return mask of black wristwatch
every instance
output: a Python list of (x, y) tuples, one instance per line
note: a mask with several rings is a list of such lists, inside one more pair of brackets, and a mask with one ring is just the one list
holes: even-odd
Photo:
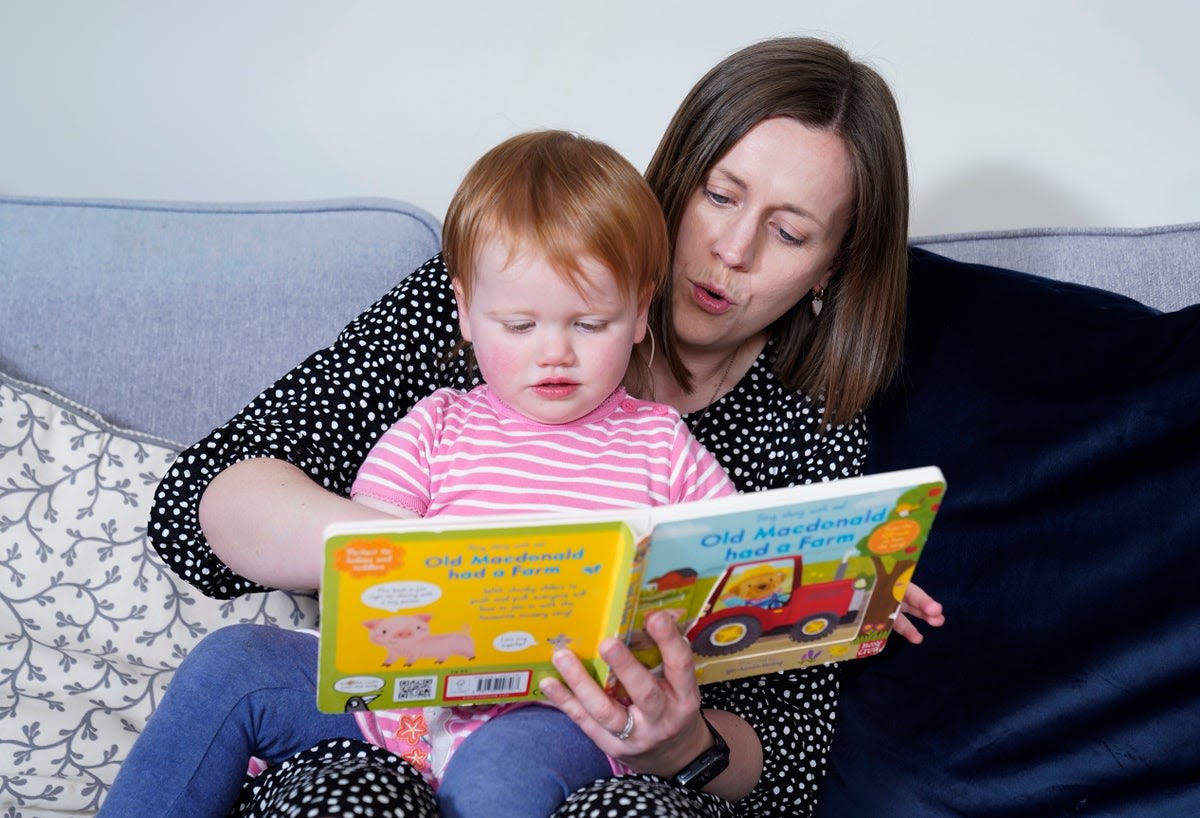
[(700, 790), (728, 767), (730, 759), (729, 747), (721, 735), (701, 712), (701, 716), (713, 739), (713, 745), (698, 756), (673, 777), (675, 784), (694, 790)]

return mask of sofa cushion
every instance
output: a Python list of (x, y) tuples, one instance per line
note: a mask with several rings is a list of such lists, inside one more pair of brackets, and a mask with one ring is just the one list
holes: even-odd
[(1200, 305), (1165, 314), (1109, 292), (963, 263), (914, 250), (904, 373), (870, 413), (869, 471), (937, 463), (947, 477), (948, 495), (915, 578), (946, 605), (948, 623), (917, 648), (893, 639), (881, 656), (848, 667), (819, 815), (1026, 816), (1085, 814), (1120, 816), (1200, 814), (1200, 705), (1200, 501)]
[(317, 621), (314, 598), (277, 592), (224, 601), (208, 599), (181, 583), (146, 542), (146, 521), (155, 486), (177, 450), (160, 439), (116, 428), (95, 413), (53, 393), (0, 374), (0, 646), (0, 813), (12, 817), (92, 814), (182, 657), (203, 634), (230, 622), (257, 622), (309, 628)]
[(332, 342), (342, 327), (439, 249), (438, 221), (420, 209), (395, 200), (368, 199), (266, 204), (208, 204), (0, 198), (0, 278), (5, 284), (0, 304), (0, 369), (81, 401), (114, 422), (183, 443), (195, 441), (232, 416), (263, 389), (313, 351)]

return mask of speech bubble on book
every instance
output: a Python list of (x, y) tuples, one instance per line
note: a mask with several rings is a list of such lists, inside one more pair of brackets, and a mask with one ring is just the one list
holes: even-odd
[(441, 597), (442, 591), (440, 587), (432, 583), (420, 581), (396, 581), (371, 586), (362, 592), (361, 599), (364, 604), (374, 608), (394, 612), (404, 609), (420, 607), (431, 604)]
[(493, 646), (496, 650), (504, 652), (517, 652), (531, 647), (537, 643), (537, 639), (527, 632), (521, 631), (510, 631), (498, 635), (493, 641)]
[(364, 676), (357, 676), (340, 679), (334, 683), (333, 687), (337, 692), (354, 695), (368, 693), (383, 689), (384, 680), (378, 677)]

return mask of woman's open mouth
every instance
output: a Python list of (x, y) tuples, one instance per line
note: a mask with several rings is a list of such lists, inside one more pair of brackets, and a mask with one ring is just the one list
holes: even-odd
[(693, 281), (692, 294), (694, 302), (704, 311), (714, 315), (721, 315), (734, 305), (723, 292), (711, 289)]

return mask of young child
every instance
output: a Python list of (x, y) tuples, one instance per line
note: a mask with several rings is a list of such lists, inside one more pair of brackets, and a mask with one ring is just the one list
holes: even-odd
[[(469, 346), (485, 383), (467, 392), (443, 389), (420, 401), (382, 436), (365, 459), (350, 492), (356, 501), (403, 517), (627, 508), (722, 496), (735, 490), (714, 458), (693, 438), (675, 410), (629, 397), (622, 386), (635, 347), (645, 336), (649, 303), (669, 272), (669, 244), (660, 206), (638, 172), (610, 148), (567, 132), (547, 131), (515, 136), (489, 151), (468, 172), (450, 204), (444, 229), (444, 254), (452, 275), (462, 337)], [(316, 640), (305, 634), (254, 626), (231, 626), (203, 640), (183, 664), (115, 782), (100, 815), (227, 815), (250, 756), (280, 761), (324, 738), (361, 736), (407, 759), (437, 791), (437, 808), (442, 816), (547, 816), (576, 788), (619, 770), (571, 720), (549, 705), (496, 705), (323, 715), (315, 710)]]
[[(674, 410), (630, 398), (621, 387), (634, 346), (644, 338), (649, 301), (668, 271), (667, 239), (658, 206), (634, 169), (609, 149), (566, 134), (538, 133), (512, 139), (485, 155), (468, 174), (447, 212), (443, 249), (452, 275), (463, 341), (469, 343), (485, 383), (466, 393), (444, 389), (421, 401), (373, 446), (350, 492), (353, 499), (395, 513), (419, 516), (493, 514), (500, 510), (525, 513), (667, 504), (731, 493), (733, 488), (715, 460), (694, 440)], [(479, 786), (478, 764), (449, 764), (462, 733), (453, 726), (467, 724), (473, 729), (512, 706), (429, 708), (359, 716), (367, 735), (441, 782), (438, 803), (458, 807), (478, 797), (479, 814), (498, 815), (496, 788)], [(519, 716), (524, 724), (540, 721), (576, 729), (556, 711), (540, 707)], [(511, 761), (511, 752), (491, 766), (499, 776)], [(529, 796), (529, 779), (522, 777), (516, 791)], [(575, 760), (556, 746), (565, 769)], [(539, 814), (514, 804), (512, 815)], [(400, 724), (425, 726), (402, 731)]]

